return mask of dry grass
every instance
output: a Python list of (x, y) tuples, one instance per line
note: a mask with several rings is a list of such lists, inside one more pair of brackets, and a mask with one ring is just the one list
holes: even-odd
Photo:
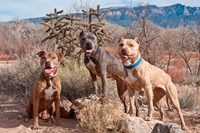
[(200, 109), (200, 88), (196, 86), (192, 85), (177, 85), (178, 90), (179, 100), (181, 108), (185, 108), (191, 110), (196, 110)]
[(115, 133), (120, 132), (120, 128), (118, 125), (119, 120), (120, 120), (123, 113), (121, 112), (120, 111), (120, 104), (114, 100), (105, 97), (99, 100), (98, 98), (96, 99), (89, 100), (87, 99), (82, 102), (82, 107), (77, 109), (76, 108), (77, 117), (80, 121), (79, 125), (84, 129), (89, 132), (94, 132), (101, 133), (110, 132)]
[(60, 67), (59, 71), (59, 75), (62, 83), (62, 94), (67, 97), (67, 98), (71, 100), (76, 100), (74, 99), (78, 98), (90, 95), (90, 94), (94, 93), (94, 91), (93, 86), (91, 82), (91, 78), (89, 77), (89, 73), (85, 66), (81, 65), (78, 64), (76, 60), (65, 60), (65, 66), (61, 67)]

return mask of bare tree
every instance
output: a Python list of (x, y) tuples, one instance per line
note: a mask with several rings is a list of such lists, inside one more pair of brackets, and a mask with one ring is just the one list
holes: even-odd
[(171, 59), (174, 57), (175, 51), (172, 46), (173, 44), (173, 46), (175, 45), (173, 40), (174, 34), (173, 30), (169, 29), (165, 29), (167, 30), (162, 30), (162, 32), (160, 34), (160, 43), (163, 43), (159, 45), (162, 45), (162, 49), (163, 47), (162, 51), (166, 51), (168, 53), (166, 53), (168, 56), (166, 66), (166, 70), (164, 70), (168, 73), (169, 72), (169, 68), (171, 64)]
[(134, 8), (128, 8), (129, 11), (133, 18), (133, 20), (135, 20), (131, 27), (128, 29), (127, 30), (127, 36), (130, 37), (138, 36), (141, 42), (141, 50), (143, 55), (150, 63), (155, 65), (156, 63), (156, 52), (155, 52), (159, 43), (156, 39), (160, 38), (159, 37), (160, 28), (154, 24), (149, 20), (148, 19), (148, 14), (149, 12), (148, 5), (143, 5), (141, 3), (137, 10), (134, 10)]
[(93, 1), (89, 0), (80, 0), (76, 2), (75, 2), (73, 6), (74, 9), (76, 13), (79, 13), (83, 10), (88, 10), (93, 7), (91, 3)]
[(193, 41), (194, 39), (196, 51), (198, 52), (199, 60), (197, 63), (198, 63), (197, 70), (196, 74), (199, 75), (200, 75), (200, 26), (195, 26), (197, 27), (193, 27), (191, 30), (191, 34)]
[(188, 52), (190, 51), (190, 52), (194, 50), (194, 44), (190, 38), (190, 36), (188, 30), (187, 31), (186, 27), (180, 27), (177, 31), (177, 38), (173, 38), (176, 39), (177, 42), (175, 43), (177, 44), (176, 48), (178, 53), (182, 58), (186, 64), (187, 67), (191, 75), (193, 74), (193, 72), (190, 64), (191, 56)]

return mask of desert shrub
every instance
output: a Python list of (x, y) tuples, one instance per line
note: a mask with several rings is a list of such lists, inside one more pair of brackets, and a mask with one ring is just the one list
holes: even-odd
[(120, 128), (118, 125), (118, 123), (121, 118), (123, 113), (120, 110), (120, 104), (111, 98), (105, 97), (101, 99), (95, 98), (90, 100), (86, 99), (81, 102), (81, 108), (76, 109), (76, 116), (80, 121), (79, 125), (85, 130), (91, 132), (99, 132), (97, 133), (111, 132), (115, 133), (120, 132)]
[[(39, 76), (41, 72), (40, 61), (39, 62), (40, 58), (35, 55), (31, 56), (33, 57), (27, 58), (19, 59), (13, 64), (11, 66), (1, 70), (0, 77), (1, 91), (8, 94), (10, 93), (13, 94), (17, 94), (22, 95), (26, 97), (29, 95), (29, 91), (31, 87), (31, 86), (36, 80)], [(88, 73), (85, 67), (81, 66), (79, 67), (77, 63), (76, 64), (74, 60), (68, 60), (66, 65), (61, 67), (60, 66), (59, 73), (58, 73), (61, 79), (62, 85), (62, 91), (65, 96), (67, 96), (72, 99), (77, 98), (83, 96), (81, 95), (86, 96), (90, 93), (91, 83), (91, 82), (88, 77)]]
[(30, 86), (31, 86), (38, 76), (40, 72), (38, 67), (39, 62), (35, 60), (26, 59), (20, 60), (20, 59), (15, 63), (11, 64), (8, 68), (2, 69), (1, 72), (0, 77), (1, 91), (7, 94), (15, 94), (24, 95), (25, 97), (28, 95)]
[(62, 95), (66, 96), (68, 99), (73, 100), (77, 98), (78, 98), (90, 95), (92, 93), (94, 93), (94, 91), (90, 76), (88, 71), (84, 65), (79, 65), (76, 60), (66, 60), (65, 62), (65, 66), (64, 66), (59, 69), (59, 75), (61, 80), (62, 86)]
[[(0, 82), (1, 86), (0, 91), (5, 93), (8, 94), (15, 94), (22, 95), (25, 97), (29, 96), (29, 91), (31, 87), (31, 86), (36, 80), (39, 76), (41, 72), (40, 64), (40, 60), (38, 56), (36, 54), (38, 50), (37, 50), (33, 52), (26, 58), (18, 58), (18, 60), (14, 63), (7, 67), (1, 70), (0, 77)], [(64, 66), (60, 66), (59, 71), (58, 73), (61, 80), (62, 88), (62, 95), (66, 96), (69, 100), (73, 100), (77, 98), (84, 97), (94, 93), (94, 88), (91, 81), (92, 81), (91, 76), (90, 78), (89, 72), (86, 68), (84, 64), (78, 64), (76, 59), (66, 59), (64, 62)], [(108, 86), (107, 93), (111, 96), (116, 97), (117, 96), (117, 92), (115, 81), (112, 80), (108, 80)], [(98, 80), (98, 83), (100, 89), (101, 87), (101, 80)]]
[(192, 85), (177, 85), (178, 91), (179, 100), (181, 108), (186, 108), (192, 110), (197, 110), (195, 109), (199, 108), (200, 102), (200, 90), (199, 90), (200, 88), (197, 87)]
[[(88, 70), (85, 66), (84, 64), (79, 64), (76, 60), (72, 59), (73, 60), (65, 60), (65, 66), (60, 68), (59, 71), (59, 75), (61, 79), (62, 83), (62, 94), (68, 98), (73, 101), (74, 100), (77, 98), (86, 97), (90, 95), (90, 94), (94, 94), (95, 92), (90, 75)], [(112, 97), (118, 98), (117, 90), (116, 88), (116, 84), (115, 80), (111, 79), (107, 79), (107, 94)], [(98, 83), (98, 87), (99, 89), (98, 91), (100, 94), (101, 90), (101, 81), (99, 77), (97, 79)]]

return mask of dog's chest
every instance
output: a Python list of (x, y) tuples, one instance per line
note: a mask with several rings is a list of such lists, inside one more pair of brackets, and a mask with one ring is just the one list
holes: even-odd
[(54, 89), (53, 88), (51, 83), (48, 89), (45, 89), (45, 99), (48, 100), (52, 100), (52, 97), (56, 90)]
[(86, 65), (86, 66), (93, 74), (98, 75), (99, 75), (96, 69), (96, 65), (91, 61), (93, 60), (89, 60), (89, 61)]
[(139, 82), (139, 81), (137, 77), (133, 75), (133, 73), (131, 69), (129, 69), (131, 70), (127, 69), (127, 78), (126, 76), (125, 80), (128, 86), (136, 88), (134, 87), (138, 86)]

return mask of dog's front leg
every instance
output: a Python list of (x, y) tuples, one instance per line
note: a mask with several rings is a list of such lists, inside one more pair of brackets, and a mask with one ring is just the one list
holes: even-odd
[(34, 97), (33, 102), (33, 114), (34, 122), (33, 129), (36, 130), (39, 128), (38, 120), (39, 114), (38, 110), (39, 112), (39, 100), (38, 96), (37, 99), (35, 95)]
[(60, 95), (58, 95), (55, 101), (56, 115), (56, 125), (59, 126), (60, 126)]
[(105, 68), (101, 68), (100, 71), (101, 69), (101, 74), (102, 88), (102, 92), (105, 97), (106, 94), (106, 90), (107, 84), (106, 80), (107, 76), (107, 70), (106, 72)]
[(96, 96), (98, 93), (97, 79), (97, 76), (94, 74), (89, 70), (93, 83), (93, 84), (95, 91)]
[(153, 93), (152, 86), (149, 82), (148, 84), (146, 84), (144, 88), (146, 92), (147, 96), (148, 104), (148, 113), (146, 118), (145, 119), (145, 120), (150, 121), (152, 119), (153, 105)]
[(129, 98), (130, 102), (130, 108), (128, 113), (131, 115), (133, 115), (133, 111), (135, 110), (135, 101), (134, 103), (135, 97), (135, 90), (133, 88), (127, 87), (128, 89)]

